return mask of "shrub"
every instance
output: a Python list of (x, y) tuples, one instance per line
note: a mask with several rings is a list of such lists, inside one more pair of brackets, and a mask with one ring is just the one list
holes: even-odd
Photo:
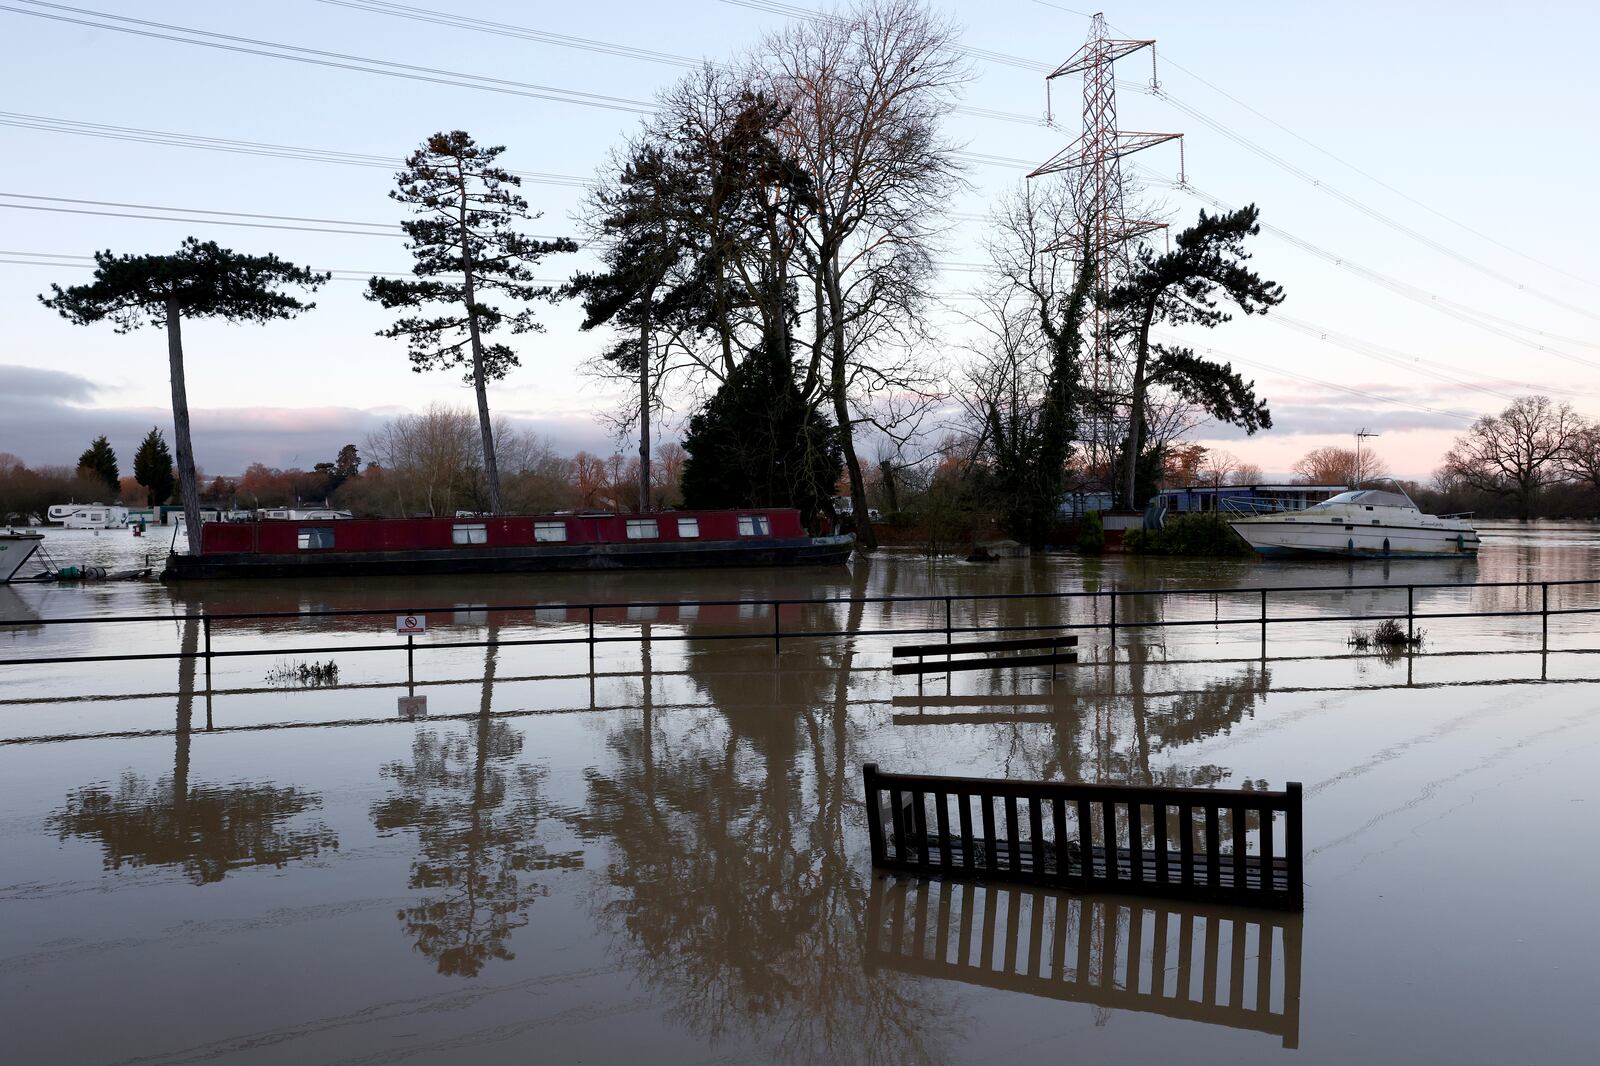
[(1169, 516), (1160, 530), (1131, 530), (1125, 535), (1124, 544), (1127, 551), (1137, 554), (1179, 556), (1248, 557), (1253, 551), (1246, 542), (1236, 534), (1222, 517), (1214, 512), (1197, 512)]
[(1083, 554), (1094, 555), (1103, 554), (1105, 547), (1105, 537), (1103, 523), (1099, 511), (1090, 511), (1085, 514), (1079, 529), (1077, 541), (1077, 551)]

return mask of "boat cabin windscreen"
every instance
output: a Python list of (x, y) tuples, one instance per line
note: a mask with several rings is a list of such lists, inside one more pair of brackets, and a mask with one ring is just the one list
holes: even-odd
[(1315, 510), (1336, 507), (1383, 507), (1415, 509), (1415, 504), (1404, 494), (1380, 490), (1368, 490), (1346, 491), (1312, 506), (1309, 510)]

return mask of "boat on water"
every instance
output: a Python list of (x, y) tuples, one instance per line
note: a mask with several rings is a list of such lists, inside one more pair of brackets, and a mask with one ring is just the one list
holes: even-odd
[(10, 583), (39, 549), (43, 540), (43, 534), (28, 531), (4, 530), (0, 532), (0, 584)]
[(202, 524), (199, 551), (169, 556), (162, 580), (252, 577), (353, 576), (814, 565), (836, 565), (846, 561), (855, 544), (853, 535), (813, 536), (806, 532), (795, 509), (755, 509), (734, 511), (680, 511), (651, 514), (601, 513), (459, 518), (275, 520)]
[(1398, 484), (1391, 488), (1350, 490), (1300, 510), (1266, 513), (1248, 513), (1228, 518), (1230, 526), (1262, 556), (1330, 556), (1352, 558), (1449, 558), (1477, 555), (1480, 539), (1466, 515), (1424, 515)]

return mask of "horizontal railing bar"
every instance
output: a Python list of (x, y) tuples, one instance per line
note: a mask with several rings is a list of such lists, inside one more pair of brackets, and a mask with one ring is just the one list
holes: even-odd
[(783, 607), (840, 604), (879, 604), (1084, 599), (1143, 597), (1219, 596), (1224, 595), (1258, 597), (1264, 588), (1273, 595), (1284, 596), (1299, 593), (1338, 592), (1342, 593), (1442, 589), (1462, 590), (1511, 588), (1531, 590), (1550, 588), (1600, 585), (1599, 579), (1566, 579), (1544, 582), (1425, 582), (1348, 585), (1252, 586), (1141, 589), (1061, 590), (1043, 592), (940, 594), (935, 593), (886, 596), (627, 601), (617, 602), (552, 602), (498, 605), (456, 604), (428, 607), (341, 608), (304, 611), (190, 613), (161, 615), (78, 616), (65, 618), (24, 620), (0, 620), (0, 626), (13, 626), (198, 621), (208, 616), (213, 622), (288, 618), (367, 617), (416, 614), (493, 613), (547, 610), (613, 610), (633, 608), (739, 606), (753, 603)]

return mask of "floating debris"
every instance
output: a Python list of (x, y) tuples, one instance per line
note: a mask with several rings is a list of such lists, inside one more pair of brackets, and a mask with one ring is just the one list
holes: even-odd
[(1358, 651), (1376, 650), (1383, 656), (1396, 656), (1405, 651), (1415, 651), (1422, 646), (1425, 636), (1425, 630), (1417, 630), (1412, 634), (1395, 619), (1386, 619), (1370, 632), (1358, 629), (1353, 629), (1347, 644)]

